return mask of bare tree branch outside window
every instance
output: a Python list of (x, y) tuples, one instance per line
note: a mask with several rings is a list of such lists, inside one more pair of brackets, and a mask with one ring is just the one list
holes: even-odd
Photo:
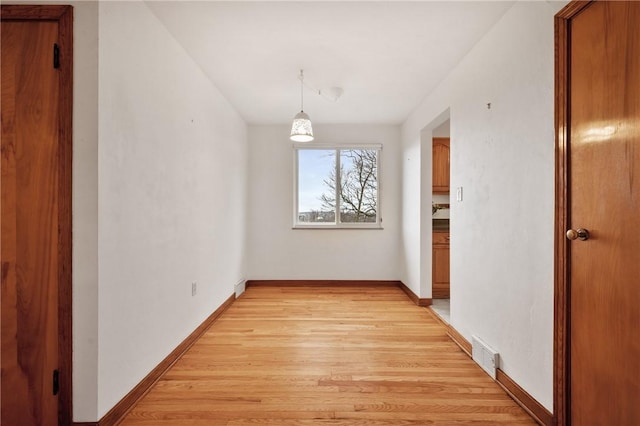
[[(338, 192), (340, 199), (340, 222), (376, 222), (377, 210), (377, 194), (378, 190), (377, 175), (377, 150), (363, 149), (346, 149), (340, 151), (340, 187)], [(327, 191), (320, 196), (323, 208), (330, 210), (335, 210), (336, 204), (337, 167), (334, 167), (329, 177), (324, 180)]]

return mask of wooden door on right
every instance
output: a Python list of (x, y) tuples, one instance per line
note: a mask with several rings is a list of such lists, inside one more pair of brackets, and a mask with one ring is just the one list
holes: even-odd
[(569, 245), (567, 257), (569, 268), (569, 412), (571, 425), (605, 425), (628, 426), (640, 425), (640, 2), (595, 1), (571, 18), (568, 44), (569, 52), (569, 84), (568, 203)]

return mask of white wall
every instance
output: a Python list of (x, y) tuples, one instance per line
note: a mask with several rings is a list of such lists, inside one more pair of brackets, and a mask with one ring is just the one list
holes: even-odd
[[(99, 5), (99, 165), (98, 176), (99, 296), (98, 419), (108, 411), (207, 317), (234, 292), (234, 284), (245, 277), (244, 255), (247, 170), (247, 139), (245, 123), (143, 2), (104, 2)], [(191, 281), (198, 281), (197, 296), (191, 296)]]
[(74, 10), (73, 142), (73, 186), (72, 191), (73, 201), (73, 272), (72, 276), (73, 312), (73, 419), (96, 420), (98, 407), (98, 27), (98, 2), (72, 2)]
[[(552, 5), (546, 2), (517, 2), (411, 115), (402, 127), (403, 156), (403, 248), (406, 253), (403, 278), (412, 289), (421, 288), (423, 297), (430, 297), (430, 287), (421, 287), (421, 277), (430, 276), (432, 258), (419, 251), (431, 250), (431, 228), (421, 223), (420, 211), (430, 198), (431, 130), (437, 126), (444, 111), (450, 108), (451, 130), (451, 188), (464, 187), (464, 201), (451, 203), (451, 323), (469, 340), (476, 334), (500, 352), (502, 369), (545, 407), (552, 411), (553, 283), (554, 124), (553, 119), (553, 16), (564, 3)], [(416, 237), (416, 229), (420, 229), (420, 238)]]
[(289, 139), (290, 125), (249, 126), (249, 161), (248, 268), (251, 279), (319, 279), (342, 280), (398, 280), (400, 259), (400, 194), (399, 127), (386, 125), (314, 124), (315, 143), (381, 143), (383, 147), (381, 158), (381, 200), (382, 230), (370, 229), (292, 229), (293, 205), (293, 145)]
[(449, 137), (450, 135), (450, 121), (448, 118), (446, 121), (438, 126), (432, 130), (432, 136), (435, 137)]

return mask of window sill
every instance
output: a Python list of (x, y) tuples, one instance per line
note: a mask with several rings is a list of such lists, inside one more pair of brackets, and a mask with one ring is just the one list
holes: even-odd
[(325, 225), (316, 224), (312, 225), (295, 225), (291, 228), (294, 230), (352, 230), (356, 229), (361, 230), (381, 230), (385, 229), (380, 224), (362, 225), (337, 225), (331, 224)]

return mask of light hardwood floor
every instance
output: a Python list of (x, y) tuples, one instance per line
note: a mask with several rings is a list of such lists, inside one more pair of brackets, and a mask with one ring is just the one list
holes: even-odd
[(213, 325), (203, 336), (165, 375), (127, 416), (121, 425), (310, 425), (535, 425), (534, 421), (447, 337), (445, 329), (428, 310), (414, 305), (400, 288), (392, 286), (349, 286), (324, 288), (310, 287), (250, 287)]

